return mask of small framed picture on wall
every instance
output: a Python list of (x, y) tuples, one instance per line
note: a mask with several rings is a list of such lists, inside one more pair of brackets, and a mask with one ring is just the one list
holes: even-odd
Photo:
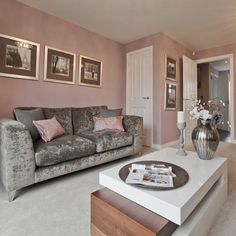
[(97, 87), (101, 87), (102, 85), (102, 62), (92, 58), (83, 56), (80, 56), (79, 69), (79, 83), (80, 85)]
[(165, 99), (164, 109), (167, 110), (176, 110), (176, 92), (177, 86), (176, 88), (176, 83), (171, 82), (167, 81), (165, 83), (165, 95), (164, 99)]
[(76, 54), (72, 53), (58, 49), (46, 46), (45, 46), (44, 77), (45, 81), (62, 83), (71, 84), (75, 84), (75, 68)]
[(176, 60), (168, 56), (166, 56), (165, 59), (165, 78), (171, 80), (176, 81), (177, 71), (177, 64)]
[(22, 39), (0, 34), (0, 76), (22, 79), (38, 80), (39, 64), (39, 58), (40, 44), (36, 43)]

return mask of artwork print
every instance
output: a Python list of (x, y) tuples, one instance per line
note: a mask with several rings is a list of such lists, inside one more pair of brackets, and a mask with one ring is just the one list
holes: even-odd
[(56, 75), (69, 76), (70, 72), (70, 60), (69, 58), (61, 57), (63, 56), (52, 55), (51, 66), (51, 73)]

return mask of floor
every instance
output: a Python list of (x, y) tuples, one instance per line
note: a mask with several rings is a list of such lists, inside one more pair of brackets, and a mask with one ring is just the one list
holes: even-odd
[[(98, 176), (99, 172), (105, 169), (129, 160), (127, 157), (123, 159), (104, 165), (64, 176), (31, 186), (19, 191), (16, 198), (13, 202), (9, 203), (7, 199), (7, 194), (0, 185), (0, 236), (90, 236), (90, 193), (102, 187), (98, 183)], [(208, 236), (236, 236), (236, 148), (236, 144), (223, 143), (221, 142), (217, 151), (217, 155), (228, 157), (229, 181), (229, 196)], [(144, 154), (154, 151), (149, 148), (144, 148)], [(194, 150), (190, 143), (186, 148), (188, 150)]]

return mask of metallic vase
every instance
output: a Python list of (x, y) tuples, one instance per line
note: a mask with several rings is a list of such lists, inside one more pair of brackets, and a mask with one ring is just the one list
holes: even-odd
[(200, 120), (199, 125), (195, 127), (192, 133), (192, 141), (196, 151), (200, 159), (209, 160), (213, 158), (216, 150), (219, 144), (219, 134), (216, 128), (212, 126), (211, 127), (210, 120)]

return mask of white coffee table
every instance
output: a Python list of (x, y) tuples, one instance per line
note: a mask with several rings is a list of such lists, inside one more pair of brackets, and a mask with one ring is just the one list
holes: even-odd
[[(181, 226), (177, 229), (173, 235), (206, 235), (216, 216), (227, 197), (227, 162), (226, 158), (220, 157), (216, 157), (211, 160), (202, 160), (198, 158), (196, 153), (187, 151), (188, 155), (186, 156), (177, 156), (176, 153), (177, 150), (173, 148), (167, 148), (143, 156), (139, 158), (134, 159), (110, 169), (101, 172), (99, 176), (99, 183), (109, 189), (129, 199), (142, 206), (167, 219)], [(127, 184), (122, 181), (119, 176), (119, 171), (125, 164), (143, 160), (151, 160), (169, 162), (184, 168), (189, 173), (189, 180), (187, 184), (177, 189), (165, 191), (156, 191), (135, 187)]]

